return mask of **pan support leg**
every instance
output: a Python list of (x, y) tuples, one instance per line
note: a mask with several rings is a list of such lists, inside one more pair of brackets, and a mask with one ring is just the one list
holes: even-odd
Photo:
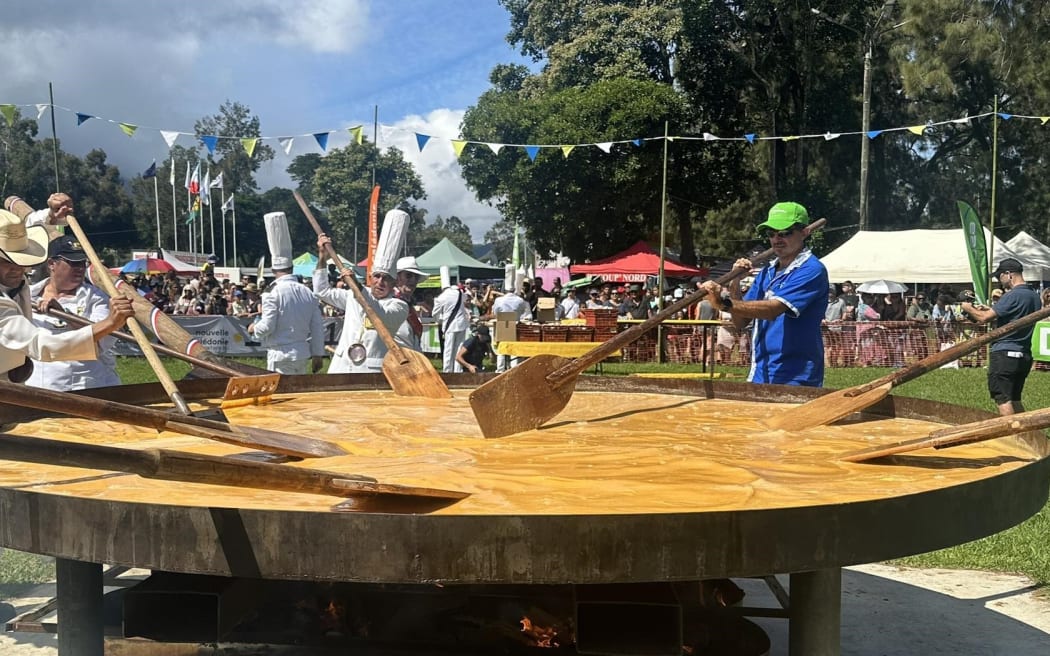
[(59, 614), (58, 647), (59, 656), (104, 656), (103, 582), (102, 564), (58, 558), (56, 562), (56, 582)]
[(836, 656), (840, 655), (841, 607), (841, 568), (832, 568), (814, 571), (790, 574), (790, 599), (789, 654), (793, 656)]

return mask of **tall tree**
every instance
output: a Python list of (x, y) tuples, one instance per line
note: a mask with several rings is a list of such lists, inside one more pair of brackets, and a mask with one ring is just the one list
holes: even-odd
[(227, 190), (231, 193), (241, 193), (258, 189), (253, 175), (263, 163), (274, 158), (274, 152), (272, 147), (257, 141), (252, 156), (248, 155), (242, 139), (249, 138), (259, 138), (261, 134), (260, 121), (258, 117), (252, 114), (248, 107), (240, 103), (227, 100), (220, 108), (217, 114), (205, 117), (196, 122), (194, 127), (197, 137), (212, 136), (218, 137), (215, 149), (216, 168), (222, 171)]
[[(411, 214), (416, 210), (411, 201), (426, 199), (423, 183), (410, 163), (406, 162), (400, 150), (392, 147), (381, 152), (368, 141), (360, 145), (352, 144), (340, 149), (331, 150), (314, 168), (308, 199), (325, 210), (334, 241), (348, 258), (355, 252), (355, 242), (361, 249), (358, 254), (362, 260), (365, 255), (369, 201), (372, 188), (372, 174), (374, 165), (376, 184), (381, 186), (380, 207), (380, 218), (390, 209), (403, 208)], [(314, 164), (312, 160), (301, 161), (298, 157), (292, 165), (297, 172), (306, 172)]]
[(500, 219), (488, 230), (484, 236), (484, 243), (492, 245), (495, 258), (497, 262), (510, 262), (512, 258), (514, 231), (515, 226), (511, 223), (504, 219)]
[(470, 230), (458, 217), (454, 216), (444, 219), (439, 215), (432, 224), (426, 226), (417, 240), (418, 246), (421, 252), (427, 250), (445, 238), (449, 239), (455, 246), (469, 255), (473, 256), (473, 241)]

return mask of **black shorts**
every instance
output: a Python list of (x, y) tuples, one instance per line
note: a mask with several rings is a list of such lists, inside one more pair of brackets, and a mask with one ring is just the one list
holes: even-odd
[(1013, 401), (1019, 403), (1026, 378), (1032, 368), (1032, 358), (1029, 354), (1018, 357), (1009, 357), (1006, 351), (991, 351), (988, 373), (988, 390), (994, 402), (998, 405)]

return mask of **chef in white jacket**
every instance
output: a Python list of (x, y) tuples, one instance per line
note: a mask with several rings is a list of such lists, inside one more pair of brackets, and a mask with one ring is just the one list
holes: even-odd
[(456, 357), (470, 327), (469, 297), (458, 285), (453, 285), (448, 282), (446, 267), (442, 267), (442, 285), (444, 289), (435, 299), (431, 313), (438, 325), (442, 343), (443, 373), (463, 373), (462, 366), (456, 361)]
[[(318, 237), (319, 261), (313, 275), (314, 292), (324, 302), (344, 311), (344, 321), (340, 338), (327, 373), (377, 373), (382, 371), (382, 361), (387, 352), (387, 348), (350, 290), (330, 287), (326, 263), (328, 258), (326, 246), (332, 242), (326, 234)], [(396, 263), (409, 223), (409, 215), (401, 210), (392, 210), (385, 215), (377, 248), (373, 256), (370, 279), (367, 285), (362, 285), (362, 295), (391, 334), (395, 334), (408, 317), (409, 309), (406, 302), (394, 296), (397, 272)], [(350, 273), (347, 268), (342, 273)]]
[(47, 258), (48, 235), (45, 228), (38, 225), (27, 228), (21, 218), (5, 210), (0, 210), (0, 307), (0, 374), (12, 382), (23, 382), (31, 375), (32, 367), (30, 359), (41, 361), (66, 360), (92, 360), (98, 357), (97, 340), (120, 328), (133, 313), (130, 301), (125, 298), (111, 299), (109, 316), (97, 323), (57, 335), (32, 323), (32, 305), (26, 275), (28, 269), (43, 263)]

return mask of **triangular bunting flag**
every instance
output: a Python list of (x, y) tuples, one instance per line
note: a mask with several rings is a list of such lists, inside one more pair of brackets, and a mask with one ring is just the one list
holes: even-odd
[(428, 135), (421, 134), (416, 132), (415, 135), (419, 151), (422, 151), (427, 143), (431, 137)]
[(998, 116), (1004, 120), (1010, 120), (1013, 116), (1012, 114), (1004, 113), (999, 112), (1001, 113), (998, 113)]
[(842, 135), (839, 133), (832, 133), (828, 132), (823, 135), (823, 136), (826, 141), (828, 141), (839, 138)]
[(756, 135), (753, 133), (749, 133), (744, 135), (745, 139), (747, 140), (749, 144), (754, 144)]
[(37, 118), (38, 122), (50, 105), (47, 104), (36, 104), (36, 108), (38, 112)]
[(563, 158), (567, 158), (572, 151), (574, 150), (575, 146), (573, 145), (562, 145), (561, 147), (563, 154)]
[(121, 129), (129, 138), (133, 136), (137, 130), (137, 126), (132, 124), (124, 123), (120, 123), (118, 124)]
[(604, 142), (600, 143), (593, 144), (597, 147), (606, 153), (610, 153), (613, 142)]
[(643, 140), (638, 138), (636, 138), (631, 141), (631, 143), (636, 146), (641, 146), (643, 142)]
[(0, 105), (0, 113), (2, 113), (6, 120), (9, 126), (13, 125), (15, 119), (16, 113), (16, 109), (15, 105), (8, 104)]
[(94, 117), (93, 116), (81, 113), (76, 113), (77, 119), (77, 127)]
[(504, 144), (494, 143), (487, 143), (486, 144), (494, 154), (499, 154), (500, 150), (504, 147)]
[(539, 151), (540, 147), (535, 145), (530, 145), (528, 146), (524, 146), (524, 148), (532, 162), (535, 162), (535, 160)]
[(348, 130), (354, 143), (361, 145), (363, 142), (363, 126), (360, 125), (348, 128)]
[(454, 150), (455, 154), (457, 158), (461, 156), (466, 144), (469, 143), (465, 140), (451, 140), (452, 146)]
[(957, 124), (968, 124), (972, 121), (971, 120), (969, 116), (961, 118), (952, 120), (951, 122)]
[(397, 129), (391, 126), (381, 125), (379, 127), (379, 139), (384, 143), (386, 143), (393, 140), (393, 135)]
[(204, 135), (200, 137), (201, 142), (208, 148), (209, 154), (214, 155), (218, 140), (218, 136), (214, 135)]
[(874, 130), (867, 132), (867, 137), (870, 139), (874, 139), (878, 137), (883, 131), (884, 130)]
[(780, 139), (784, 142), (799, 140), (801, 137), (797, 135), (793, 135), (791, 136), (785, 136)]
[(176, 131), (165, 131), (163, 129), (160, 133), (162, 137), (170, 150), (176, 141), (180, 133)]
[(703, 135), (703, 140), (706, 141), (711, 141), (718, 140), (718, 137), (710, 133), (704, 132)]
[(329, 132), (320, 132), (318, 133), (314, 133), (313, 136), (318, 144), (322, 151), (322, 152), (326, 152), (329, 135)]
[(1050, 121), (1050, 116), (1042, 116), (1041, 118), (1040, 116), (1041, 124), (1044, 125), (1049, 121)]
[(294, 137), (279, 137), (278, 140), (279, 144), (284, 151), (286, 155), (290, 155), (290, 151), (292, 147), (294, 141)]
[(924, 125), (918, 125), (916, 126), (911, 126), (907, 128), (908, 131), (921, 137), (927, 127)]
[(252, 157), (259, 138), (241, 138), (240, 141), (245, 151), (249, 157)]

